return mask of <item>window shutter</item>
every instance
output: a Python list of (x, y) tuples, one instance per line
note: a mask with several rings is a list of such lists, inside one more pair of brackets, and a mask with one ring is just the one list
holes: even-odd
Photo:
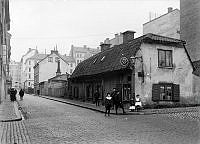
[(173, 86), (173, 101), (178, 102), (180, 101), (180, 86), (175, 84)]
[(156, 102), (160, 100), (160, 85), (158, 84), (153, 84), (152, 87), (152, 101)]

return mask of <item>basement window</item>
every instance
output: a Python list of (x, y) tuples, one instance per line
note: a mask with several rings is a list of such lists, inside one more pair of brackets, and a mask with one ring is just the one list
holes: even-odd
[(101, 59), (102, 62), (105, 58), (105, 57), (104, 55)]

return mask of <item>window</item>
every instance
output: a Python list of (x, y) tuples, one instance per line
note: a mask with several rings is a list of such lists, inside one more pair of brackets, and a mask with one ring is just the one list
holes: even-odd
[(29, 68), (29, 72), (31, 72), (31, 68)]
[(48, 62), (53, 62), (53, 57), (48, 57)]
[(70, 74), (72, 74), (73, 70), (71, 68), (70, 70)]
[(179, 85), (174, 84), (170, 83), (161, 83), (157, 84), (153, 84), (152, 91), (152, 101), (179, 101), (180, 97), (180, 90)]
[(79, 60), (77, 60), (77, 64), (79, 64)]
[(105, 58), (105, 57), (104, 55), (101, 59), (102, 62)]
[(70, 63), (70, 66), (73, 67), (73, 63)]
[(31, 65), (31, 61), (29, 61), (29, 65)]
[(55, 62), (58, 62), (59, 58), (57, 57), (55, 57)]
[(172, 50), (163, 50), (159, 49), (158, 52), (158, 67), (172, 67)]
[(28, 86), (30, 86), (30, 82), (28, 82)]
[(31, 74), (29, 74), (29, 79), (31, 79)]

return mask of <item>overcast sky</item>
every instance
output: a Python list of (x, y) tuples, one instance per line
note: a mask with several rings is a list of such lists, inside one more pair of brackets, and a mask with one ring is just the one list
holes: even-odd
[(57, 43), (58, 51), (62, 54), (68, 54), (72, 44), (76, 46), (81, 46), (86, 45), (93, 48), (97, 48), (102, 40), (103, 41), (107, 38), (113, 38), (115, 33), (119, 33), (128, 30), (132, 30), (136, 31), (136, 37), (141, 36), (142, 34), (142, 25), (149, 21), (149, 13), (157, 13), (157, 16), (163, 14), (167, 13), (167, 8), (171, 7), (180, 9), (179, 0), (10, 0), (11, 31), (10, 32), (12, 36), (11, 41), (11, 60), (20, 61), (22, 55), (23, 55), (27, 52), (28, 48), (37, 48), (40, 53), (49, 52)]

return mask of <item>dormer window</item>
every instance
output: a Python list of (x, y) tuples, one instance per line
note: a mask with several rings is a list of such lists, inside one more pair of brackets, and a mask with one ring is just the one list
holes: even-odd
[(101, 59), (102, 62), (105, 58), (105, 57), (104, 55)]
[(95, 64), (97, 60), (97, 58), (95, 58), (93, 62), (93, 64)]

